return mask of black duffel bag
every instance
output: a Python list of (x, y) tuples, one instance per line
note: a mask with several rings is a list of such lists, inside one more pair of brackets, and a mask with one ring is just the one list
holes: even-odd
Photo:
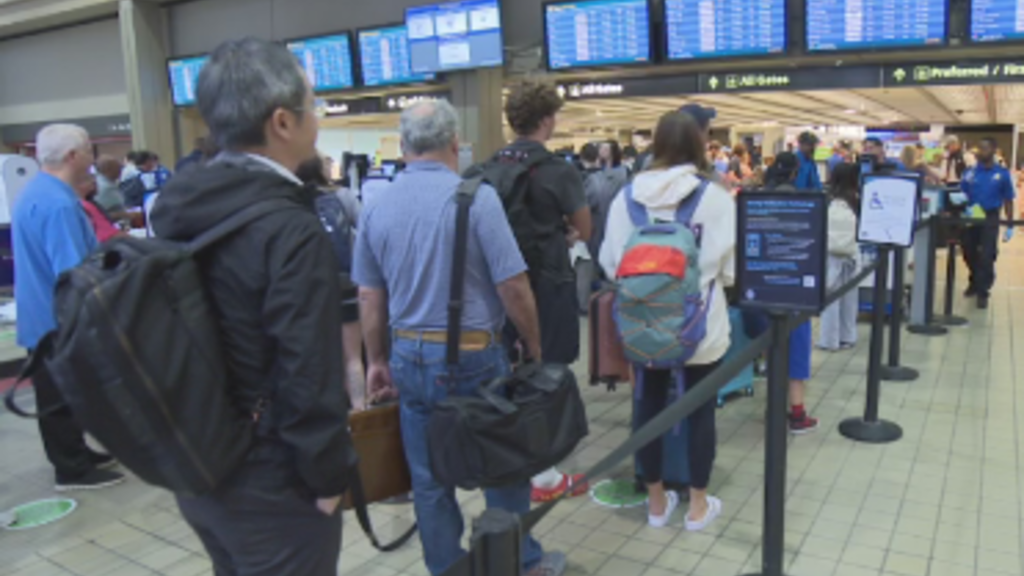
[(530, 364), (520, 368), (507, 378), (496, 379), (480, 389), (478, 396), (448, 398), (435, 406), (428, 428), (428, 441), (432, 474), (441, 485), (468, 489), (502, 487), (524, 482), (568, 457), (588, 432), (588, 423), (575, 376), (567, 366), (556, 364)]
[[(445, 486), (467, 489), (502, 487), (528, 481), (531, 477), (555, 465), (568, 456), (588, 433), (588, 423), (575, 376), (566, 365), (533, 365), (520, 366), (510, 377), (497, 379), (480, 388), (478, 396), (449, 398), (435, 405), (428, 426), (428, 443), (432, 474), (436, 481)], [(455, 370), (459, 362), (459, 348), (468, 236), (469, 213), (482, 179), (463, 180), (456, 193), (457, 204), (454, 255), (451, 277), (446, 363)]]

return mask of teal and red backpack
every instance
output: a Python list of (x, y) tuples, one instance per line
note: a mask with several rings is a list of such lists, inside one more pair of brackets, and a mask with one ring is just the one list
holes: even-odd
[(617, 273), (618, 285), (614, 313), (627, 359), (633, 363), (636, 376), (636, 394), (641, 396), (643, 388), (643, 369), (669, 369), (675, 373), (679, 395), (683, 392), (683, 368), (694, 355), (706, 333), (707, 314), (714, 288), (713, 282), (706, 300), (701, 289), (700, 248), (700, 227), (690, 223), (710, 182), (703, 179), (697, 189), (679, 204), (674, 222), (652, 222), (645, 207), (634, 200), (632, 184), (624, 189), (628, 211), (635, 228), (627, 244)]

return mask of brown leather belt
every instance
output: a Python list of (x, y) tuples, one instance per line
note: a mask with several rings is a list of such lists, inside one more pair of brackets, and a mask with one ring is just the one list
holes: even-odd
[[(501, 341), (498, 336), (486, 331), (463, 331), (461, 335), (459, 349), (469, 351), (479, 351), (487, 348), (493, 344)], [(421, 332), (402, 330), (396, 330), (394, 333), (396, 337), (405, 340), (412, 340), (416, 341), (421, 340), (425, 342), (443, 344), (447, 344), (447, 333), (439, 331), (425, 332)]]

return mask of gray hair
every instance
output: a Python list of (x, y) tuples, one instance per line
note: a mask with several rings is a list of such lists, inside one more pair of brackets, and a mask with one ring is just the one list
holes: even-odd
[(295, 112), (301, 119), (307, 93), (307, 85), (298, 61), (286, 47), (278, 43), (252, 38), (224, 42), (213, 53), (201, 72), (197, 84), (197, 106), (215, 141), (222, 149), (233, 150), (266, 145), (264, 125), (276, 109), (281, 108)]
[(407, 154), (420, 155), (444, 149), (452, 144), (457, 137), (459, 129), (458, 116), (453, 106), (445, 100), (436, 100), (416, 103), (402, 112), (400, 123), (402, 149)]
[(42, 164), (48, 166), (60, 166), (72, 151), (88, 149), (91, 142), (88, 132), (82, 127), (72, 124), (49, 124), (39, 131), (36, 138), (36, 152), (37, 160)]

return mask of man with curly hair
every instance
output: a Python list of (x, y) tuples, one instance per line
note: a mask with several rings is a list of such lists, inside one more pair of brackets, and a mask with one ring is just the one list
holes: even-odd
[[(536, 299), (540, 321), (542, 357), (545, 362), (571, 364), (578, 359), (580, 346), (579, 309), (575, 272), (569, 257), (569, 249), (578, 241), (588, 242), (592, 231), (591, 213), (580, 174), (574, 167), (548, 150), (546, 144), (555, 132), (557, 114), (564, 104), (554, 86), (529, 79), (511, 88), (505, 107), (506, 120), (517, 135), (517, 140), (498, 153), (499, 158), (516, 161), (529, 167), (529, 183), (526, 202), (530, 218), (528, 238), (517, 230), (517, 237), (529, 268), (529, 276)], [(533, 501), (548, 501), (570, 489), (577, 496), (586, 492), (586, 485), (579, 482), (580, 476), (570, 477), (553, 468), (533, 478)], [(514, 326), (507, 324), (505, 342), (515, 360), (518, 338)]]

